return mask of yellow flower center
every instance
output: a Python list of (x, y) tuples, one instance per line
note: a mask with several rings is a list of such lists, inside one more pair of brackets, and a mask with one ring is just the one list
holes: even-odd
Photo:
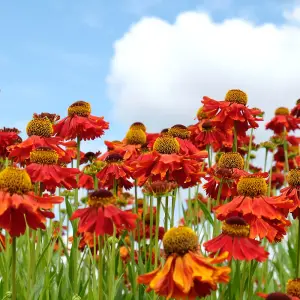
[(125, 139), (126, 139), (126, 143), (130, 145), (142, 145), (146, 143), (146, 133), (141, 129), (130, 129), (127, 133)]
[(123, 156), (121, 154), (117, 153), (112, 153), (110, 154), (105, 158), (105, 162), (110, 163), (119, 163), (123, 161)]
[(91, 107), (89, 103), (84, 101), (77, 101), (68, 107), (68, 116), (72, 117), (73, 116), (77, 115), (78, 116), (87, 117), (90, 115), (91, 111)]
[(245, 220), (239, 217), (230, 217), (222, 223), (222, 232), (225, 234), (236, 237), (248, 237), (250, 233), (250, 227), (245, 221)]
[(254, 175), (248, 175), (250, 176), (241, 177), (241, 178), (238, 183), (237, 188), (238, 194), (245, 196), (251, 197), (255, 197), (263, 195), (265, 195), (267, 191), (267, 185), (266, 180), (262, 177), (258, 177)]
[(284, 107), (280, 107), (275, 110), (275, 115), (289, 115), (289, 113), (290, 113), (288, 108)]
[(196, 234), (191, 228), (183, 226), (180, 226), (176, 228), (172, 228), (166, 232), (163, 238), (163, 240), (164, 250), (167, 256), (171, 254), (175, 253), (179, 255), (183, 255), (187, 253), (189, 251), (196, 251), (198, 247), (198, 238)]
[(287, 295), (283, 293), (279, 292), (277, 292), (269, 294), (266, 298), (266, 300), (291, 300), (291, 298)]
[(200, 107), (197, 112), (197, 118), (200, 122), (203, 118), (204, 119), (208, 118), (207, 114), (203, 111), (203, 107)]
[(3, 189), (8, 191), (12, 194), (23, 194), (31, 190), (32, 190), (32, 185), (31, 180), (26, 170), (12, 167), (8, 167), (6, 168), (0, 172), (0, 189)]
[(271, 141), (264, 141), (266, 142), (262, 142), (260, 145), (260, 147), (265, 148), (269, 150), (274, 150), (275, 148), (274, 142), (273, 144)]
[(136, 130), (138, 129), (143, 131), (146, 132), (146, 127), (143, 123), (139, 122), (137, 122), (133, 123), (130, 127), (130, 129)]
[(230, 103), (235, 103), (239, 104), (246, 105), (248, 101), (248, 98), (246, 93), (238, 89), (233, 89), (228, 91), (225, 97), (225, 101), (232, 102)]
[(229, 169), (233, 168), (242, 169), (244, 168), (244, 160), (242, 156), (237, 152), (228, 152), (222, 154), (218, 161), (218, 167), (221, 168), (225, 168)]
[(291, 296), (300, 297), (300, 278), (296, 278), (298, 279), (293, 279), (288, 280), (286, 290), (287, 290), (287, 294)]
[(88, 200), (88, 205), (92, 207), (96, 207), (96, 208), (105, 206), (110, 204), (114, 204), (116, 203), (116, 199), (110, 191), (104, 189), (100, 189), (96, 191), (95, 191), (89, 195)]
[(179, 124), (171, 127), (168, 131), (171, 136), (176, 137), (183, 139), (188, 139), (190, 137), (190, 133), (186, 126)]
[(34, 135), (42, 137), (51, 137), (53, 133), (53, 126), (50, 120), (46, 117), (38, 117), (33, 119), (27, 124), (27, 126), (26, 131), (28, 136), (32, 136)]
[(300, 187), (300, 168), (296, 168), (298, 169), (294, 169), (290, 170), (287, 176), (287, 181), (290, 186), (295, 187)]
[(159, 137), (156, 139), (154, 144), (153, 147), (154, 150), (162, 154), (169, 154), (178, 153), (180, 149), (180, 146), (177, 140), (171, 136), (167, 135), (162, 135), (164, 136)]
[(58, 159), (58, 155), (55, 151), (50, 148), (44, 147), (40, 147), (35, 150), (31, 151), (30, 156), (30, 162), (44, 165), (52, 165), (57, 164)]

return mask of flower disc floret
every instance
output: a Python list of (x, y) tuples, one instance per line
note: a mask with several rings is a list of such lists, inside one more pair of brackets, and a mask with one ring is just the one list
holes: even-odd
[(88, 205), (92, 207), (97, 207), (95, 208), (101, 207), (112, 204), (114, 204), (116, 203), (116, 199), (110, 191), (104, 189), (100, 189), (98, 190), (93, 192), (89, 195), (88, 200)]
[(203, 118), (204, 119), (208, 118), (207, 114), (203, 111), (203, 106), (199, 108), (197, 112), (197, 118), (200, 122)]
[(300, 187), (300, 168), (296, 168), (298, 169), (294, 169), (290, 170), (287, 176), (287, 181), (290, 186), (295, 187)]
[(52, 165), (57, 164), (58, 160), (58, 155), (55, 150), (50, 149), (52, 148), (44, 147), (40, 147), (35, 150), (31, 151), (30, 156), (30, 162), (44, 165)]
[(31, 190), (32, 190), (32, 185), (30, 177), (26, 171), (27, 170), (12, 167), (8, 167), (6, 168), (0, 172), (0, 189), (6, 190), (12, 194), (23, 194)]
[(225, 101), (229, 102), (234, 103), (245, 105), (246, 105), (248, 101), (248, 97), (246, 93), (238, 89), (233, 89), (228, 91), (225, 97)]
[(290, 113), (288, 108), (284, 107), (280, 107), (275, 110), (275, 115), (289, 115), (289, 113)]
[(117, 153), (113, 153), (109, 154), (105, 159), (105, 162), (110, 163), (115, 163), (122, 162), (123, 160), (123, 156), (121, 154)]
[(153, 146), (153, 149), (158, 152), (162, 154), (169, 154), (178, 153), (180, 149), (180, 147), (179, 142), (173, 137), (168, 135), (164, 135), (162, 136), (157, 138)]
[(130, 127), (130, 129), (135, 129), (133, 130), (139, 129), (145, 132), (146, 132), (146, 126), (141, 122), (137, 122), (133, 123)]
[(222, 232), (225, 234), (236, 237), (248, 237), (250, 233), (250, 228), (249, 224), (246, 223), (245, 220), (239, 217), (231, 217), (229, 218), (223, 222), (222, 227)]
[(90, 115), (91, 111), (91, 107), (89, 103), (84, 101), (76, 101), (76, 102), (69, 106), (68, 109), (68, 116), (71, 117), (76, 115), (79, 116), (83, 117), (87, 117)]
[(218, 162), (218, 166), (219, 168), (223, 168), (232, 169), (232, 168), (243, 169), (244, 167), (244, 160), (240, 153), (236, 152), (228, 152), (222, 154)]
[(43, 137), (51, 137), (53, 133), (53, 126), (50, 120), (46, 117), (35, 117), (37, 118), (33, 118), (27, 125), (26, 130), (28, 136), (34, 136), (32, 135)]
[(237, 185), (237, 190), (239, 195), (241, 195), (251, 197), (255, 197), (265, 195), (267, 191), (267, 185), (266, 180), (262, 177), (257, 176), (253, 175), (254, 176), (250, 175), (250, 176), (241, 177)]
[(190, 137), (190, 133), (187, 127), (183, 125), (179, 124), (172, 126), (168, 131), (171, 136), (176, 137), (183, 139), (188, 139)]
[(181, 256), (185, 254), (190, 251), (196, 251), (198, 247), (198, 238), (195, 232), (190, 228), (183, 226), (181, 226), (176, 228), (172, 228), (166, 232), (163, 238), (163, 240), (164, 250), (167, 256), (176, 253), (176, 254)]
[(287, 295), (283, 293), (279, 292), (277, 292), (269, 294), (266, 298), (266, 300), (290, 300), (291, 298)]
[(126, 136), (126, 140), (127, 144), (132, 145), (142, 145), (146, 143), (146, 139), (147, 140), (145, 131), (144, 131), (141, 129), (131, 129), (127, 132)]
[(288, 295), (293, 296), (300, 298), (300, 278), (298, 278), (296, 279), (291, 280), (293, 279), (288, 280), (286, 290)]

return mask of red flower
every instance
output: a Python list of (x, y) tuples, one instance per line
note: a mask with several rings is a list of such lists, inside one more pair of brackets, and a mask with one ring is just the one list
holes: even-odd
[(215, 151), (217, 151), (221, 148), (223, 144), (225, 144), (229, 147), (232, 147), (232, 137), (230, 137), (231, 131), (227, 132), (225, 132), (216, 126), (215, 127), (214, 123), (209, 120), (207, 121), (198, 123), (189, 127), (189, 129), (191, 132), (191, 139), (196, 146), (200, 149), (205, 149), (207, 145), (211, 145)]
[(254, 108), (250, 109), (246, 107), (247, 101), (247, 95), (243, 92), (239, 90), (230, 90), (226, 95), (225, 101), (217, 101), (207, 97), (203, 97), (203, 111), (210, 117), (212, 121), (218, 122), (219, 126), (225, 130), (231, 130), (235, 126), (238, 135), (244, 136), (249, 128), (257, 128), (258, 126), (257, 121), (262, 121), (262, 118), (258, 118), (263, 113), (258, 109)]
[(17, 135), (21, 132), (18, 129), (14, 128), (8, 128), (4, 127), (3, 129), (0, 129), (0, 157), (7, 157), (8, 155), (7, 147), (18, 143), (22, 141), (22, 139)]
[(266, 125), (266, 129), (270, 129), (274, 131), (275, 134), (280, 134), (284, 132), (285, 129), (288, 132), (292, 130), (294, 131), (295, 130), (300, 128), (299, 123), (300, 125), (300, 120), (289, 114), (289, 109), (284, 107), (281, 107), (275, 110), (275, 117), (268, 123)]
[(55, 192), (56, 187), (63, 187), (69, 190), (77, 187), (76, 175), (80, 173), (79, 169), (73, 168), (67, 168), (57, 165), (58, 159), (58, 155), (55, 151), (50, 148), (46, 148), (40, 147), (30, 153), (30, 165), (26, 166), (26, 170), (30, 176), (33, 182), (41, 182), (47, 190), (53, 193)]
[(94, 182), (93, 177), (89, 175), (84, 173), (85, 172), (81, 172), (79, 176), (79, 180), (78, 185), (79, 188), (84, 188), (88, 190), (93, 190), (94, 188)]
[(207, 252), (211, 252), (214, 256), (217, 252), (220, 254), (227, 252), (229, 253), (227, 259), (230, 260), (233, 258), (236, 260), (256, 260), (260, 262), (265, 261), (267, 258), (269, 253), (265, 251), (263, 247), (259, 246), (259, 242), (253, 239), (249, 238), (250, 228), (243, 218), (237, 217), (232, 217), (226, 219), (223, 223), (222, 230), (221, 234), (215, 238), (207, 242), (203, 245)]
[(296, 118), (300, 118), (300, 99), (298, 99), (296, 103), (296, 106), (292, 109), (291, 114), (293, 116)]
[(101, 171), (96, 174), (99, 180), (100, 185), (105, 188), (112, 189), (114, 186), (114, 180), (116, 183), (119, 187), (123, 187), (126, 189), (132, 188), (133, 184), (129, 180), (131, 177), (131, 172), (129, 167), (124, 163), (123, 156), (117, 152), (115, 153), (110, 153), (105, 159), (105, 164)]
[(103, 117), (97, 117), (91, 115), (91, 108), (89, 103), (82, 101), (78, 101), (71, 105), (68, 109), (68, 116), (60, 121), (54, 125), (54, 131), (55, 135), (62, 138), (66, 140), (78, 138), (81, 140), (92, 140), (103, 135), (105, 130), (109, 128), (109, 124), (105, 121)]
[(234, 197), (232, 201), (217, 208), (216, 211), (217, 218), (220, 220), (224, 220), (229, 217), (235, 215), (241, 215), (250, 226), (250, 238), (256, 238), (257, 236), (262, 239), (262, 238), (267, 237), (270, 242), (281, 239), (283, 234), (286, 232), (286, 227), (290, 226), (290, 222), (286, 219), (280, 209), (283, 208), (287, 208), (291, 207), (291, 201), (287, 200), (281, 201), (265, 196), (267, 189), (267, 185), (264, 178), (265, 174), (255, 174), (240, 178), (237, 187), (237, 191), (239, 195)]
[(280, 196), (274, 198), (280, 202), (287, 201), (289, 200), (292, 201), (292, 207), (289, 208), (289, 211), (292, 212), (293, 217), (296, 218), (300, 216), (300, 168), (296, 169), (294, 169), (290, 170), (287, 176), (287, 179), (289, 186), (284, 188), (280, 191)]
[(76, 210), (73, 214), (70, 220), (75, 220), (73, 219), (79, 218), (78, 231), (80, 233), (86, 232), (95, 233), (97, 236), (106, 234), (113, 235), (113, 225), (115, 225), (117, 230), (130, 230), (134, 229), (136, 225), (135, 222), (138, 216), (129, 212), (125, 212), (116, 207), (115, 204), (116, 200), (112, 193), (107, 190), (100, 189), (96, 191), (89, 195), (88, 203), (89, 207)]
[(10, 167), (3, 170), (0, 174), (0, 227), (8, 231), (12, 237), (19, 236), (24, 234), (26, 229), (26, 224), (32, 229), (36, 230), (38, 228), (45, 229), (46, 218), (54, 218), (54, 214), (49, 210), (53, 208), (53, 204), (60, 203), (63, 201), (63, 197), (56, 196), (52, 197), (47, 196), (41, 197), (36, 196), (31, 192), (32, 186), (29, 175), (27, 174), (25, 170)]

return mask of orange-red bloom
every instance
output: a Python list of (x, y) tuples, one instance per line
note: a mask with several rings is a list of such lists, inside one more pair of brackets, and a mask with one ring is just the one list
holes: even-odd
[(228, 254), (224, 254), (215, 258), (204, 258), (197, 248), (199, 248), (197, 235), (189, 228), (185, 227), (171, 228), (165, 235), (163, 241), (165, 253), (167, 257), (165, 264), (151, 272), (138, 277), (138, 283), (148, 285), (147, 291), (154, 290), (155, 293), (167, 299), (195, 299), (198, 297), (204, 297), (210, 294), (212, 291), (217, 289), (217, 282), (229, 282), (229, 276), (230, 268), (226, 267), (218, 267), (213, 265), (223, 262), (226, 258)]
[(300, 128), (299, 123), (300, 125), (300, 120), (289, 114), (289, 112), (288, 108), (283, 107), (279, 107), (281, 108), (276, 109), (275, 114), (271, 121), (266, 124), (266, 129), (268, 129), (273, 130), (275, 134), (280, 134), (284, 132), (285, 129), (288, 132), (292, 130), (293, 131)]
[(202, 104), (203, 102), (203, 111), (210, 117), (212, 121), (218, 122), (218, 125), (225, 130), (231, 130), (235, 126), (238, 135), (244, 136), (249, 128), (257, 128), (258, 126), (257, 121), (262, 121), (262, 118), (258, 117), (263, 113), (258, 109), (254, 108), (250, 109), (246, 106), (247, 102), (247, 95), (243, 92), (239, 90), (231, 90), (227, 93), (225, 101), (217, 101), (212, 99), (208, 97), (203, 97)]
[(257, 237), (262, 238), (267, 237), (270, 242), (277, 240), (281, 240), (284, 233), (286, 233), (286, 227), (290, 226), (290, 222), (286, 219), (284, 215), (280, 210), (282, 208), (287, 208), (291, 207), (291, 200), (280, 200), (265, 196), (267, 189), (267, 185), (263, 174), (258, 174), (241, 177), (238, 183), (237, 188), (238, 195), (233, 198), (232, 201), (217, 208), (216, 213), (218, 220), (224, 220), (230, 216), (237, 215), (242, 216), (250, 226), (250, 238), (254, 239)]
[(8, 156), (8, 152), (7, 147), (21, 142), (23, 140), (17, 135), (21, 132), (18, 129), (14, 128), (9, 128), (3, 127), (5, 128), (0, 129), (0, 157), (4, 157), (3, 158)]
[(259, 246), (259, 242), (253, 239), (249, 238), (250, 230), (250, 226), (246, 223), (244, 219), (239, 217), (231, 217), (226, 219), (223, 223), (222, 229), (222, 233), (218, 236), (209, 241), (204, 243), (205, 251), (211, 252), (214, 256), (217, 252), (221, 254), (228, 251), (229, 254), (227, 259), (229, 260), (233, 259), (238, 260), (248, 260), (246, 261), (255, 260), (261, 262), (266, 260), (269, 253), (265, 251), (263, 247)]
[(86, 232), (95, 233), (97, 236), (106, 234), (113, 235), (113, 228), (114, 224), (118, 231), (126, 230), (130, 230), (134, 229), (136, 225), (135, 222), (137, 218), (137, 215), (129, 212), (125, 212), (121, 210), (115, 206), (116, 199), (109, 190), (100, 189), (90, 194), (88, 201), (89, 207), (76, 210), (73, 214), (70, 220), (75, 220), (73, 219), (79, 218), (78, 231), (80, 233)]
[(58, 160), (58, 155), (55, 151), (50, 148), (46, 148), (40, 147), (30, 153), (30, 164), (26, 168), (26, 170), (30, 176), (31, 180), (34, 182), (41, 182), (47, 190), (53, 193), (55, 192), (56, 187), (63, 187), (69, 190), (77, 187), (76, 175), (80, 173), (79, 169), (74, 168), (70, 168), (62, 167), (57, 164)]
[[(142, 155), (139, 159), (132, 162), (131, 166), (133, 170), (133, 177), (137, 179), (139, 185), (142, 186), (150, 177), (152, 181), (164, 180), (167, 179), (170, 181), (174, 181), (183, 188), (193, 186), (199, 182), (200, 182), (200, 177), (205, 174), (201, 171), (201, 163), (197, 162), (199, 157), (197, 154), (197, 161), (192, 156), (183, 156), (179, 154), (180, 148), (178, 141), (174, 138), (168, 135), (164, 135), (159, 137), (154, 144), (154, 151)], [(203, 150), (202, 157), (207, 157), (207, 152)]]
[(119, 187), (123, 187), (128, 190), (133, 187), (132, 181), (128, 181), (131, 179), (131, 169), (125, 163), (123, 157), (120, 153), (114, 152), (116, 153), (110, 153), (105, 159), (105, 164), (103, 168), (97, 173), (97, 177), (99, 180), (99, 185), (104, 188), (112, 189), (114, 186), (114, 181)]
[(82, 101), (78, 101), (69, 106), (68, 111), (68, 116), (60, 121), (54, 125), (54, 131), (55, 135), (62, 138), (66, 140), (78, 138), (81, 140), (92, 140), (103, 135), (105, 130), (109, 128), (109, 123), (105, 121), (103, 117), (98, 117), (91, 115), (91, 107), (89, 103)]
[(47, 196), (41, 197), (36, 196), (32, 191), (32, 186), (29, 175), (24, 171), (26, 170), (9, 167), (0, 172), (0, 227), (8, 231), (12, 237), (19, 236), (25, 233), (26, 228), (26, 224), (31, 228), (35, 230), (38, 228), (45, 229), (46, 218), (53, 218), (54, 214), (49, 210), (53, 208), (53, 204), (60, 203), (63, 201), (63, 197), (56, 196), (52, 197)]
[(287, 201), (289, 200), (292, 201), (292, 207), (289, 208), (289, 210), (292, 214), (294, 218), (299, 218), (300, 214), (300, 168), (296, 169), (294, 169), (290, 170), (288, 174), (287, 179), (289, 186), (284, 188), (280, 191), (280, 196), (274, 198), (280, 202)]

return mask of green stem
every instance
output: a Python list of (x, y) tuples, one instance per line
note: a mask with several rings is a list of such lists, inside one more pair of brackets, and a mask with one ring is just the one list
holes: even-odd
[(135, 200), (135, 213), (138, 213), (138, 203), (137, 188), (137, 180), (134, 181), (134, 186)]
[(176, 188), (172, 193), (172, 200), (171, 213), (171, 217), (170, 228), (174, 227), (175, 210), (176, 200)]
[[(153, 196), (150, 196), (150, 249), (154, 248), (153, 247)], [(152, 265), (152, 257), (150, 254), (149, 257), (150, 265)], [(145, 256), (146, 258), (146, 253), (148, 252), (145, 252)], [(147, 251), (146, 248), (145, 246), (145, 251)]]
[(113, 237), (112, 240), (111, 251), (111, 255), (109, 273), (109, 278), (108, 295), (108, 299), (111, 300), (109, 299), (113, 300), (114, 298), (114, 294), (115, 294), (114, 290), (115, 272), (115, 258), (116, 260), (115, 251), (115, 247), (116, 229), (114, 225)]
[(101, 236), (99, 236), (98, 239), (99, 252), (98, 265), (98, 298), (99, 300), (103, 300), (103, 255), (102, 251), (103, 245), (103, 241)]
[(96, 175), (94, 175), (94, 189), (95, 191), (98, 190), (98, 179)]
[(237, 147), (238, 149), (237, 142), (237, 135), (236, 128), (236, 124), (234, 121), (233, 133), (234, 137), (233, 146), (233, 152), (237, 152)]
[[(161, 197), (158, 197), (157, 199), (156, 216), (155, 233), (155, 268), (157, 267), (158, 263), (158, 257), (160, 253), (158, 243), (159, 226), (160, 220), (160, 211), (161, 201)], [(152, 249), (150, 249), (150, 257), (152, 253), (151, 254)]]
[(267, 161), (268, 155), (268, 150), (266, 147), (265, 152), (264, 167), (264, 172), (266, 172)]
[(271, 193), (271, 184), (272, 186), (271, 182), (272, 176), (272, 170), (273, 172), (272, 167), (274, 157), (274, 153), (272, 153), (271, 160), (270, 168), (269, 177), (268, 192), (268, 197), (270, 197)]
[(16, 300), (17, 299), (16, 296), (17, 289), (16, 288), (16, 237), (13, 237), (12, 240), (12, 268), (11, 272), (12, 278), (12, 300)]
[(169, 209), (168, 196), (166, 196), (165, 199), (165, 214), (164, 223), (164, 227), (165, 233), (168, 229), (168, 225), (169, 213)]
[(288, 155), (288, 151), (287, 136), (287, 132), (285, 128), (284, 133), (284, 145), (283, 143), (284, 148), (285, 164), (285, 184), (286, 182), (287, 173), (289, 172)]
[(300, 272), (300, 219), (298, 219), (298, 229), (297, 246), (297, 257), (296, 274), (296, 278), (299, 278)]
[(251, 130), (249, 143), (248, 150), (247, 159), (245, 167), (246, 172), (247, 171), (249, 171), (250, 157), (252, 149), (252, 145), (253, 133), (253, 127)]
[(208, 153), (208, 164), (210, 168), (212, 164), (211, 160), (210, 151), (210, 145), (206, 145), (206, 149)]

